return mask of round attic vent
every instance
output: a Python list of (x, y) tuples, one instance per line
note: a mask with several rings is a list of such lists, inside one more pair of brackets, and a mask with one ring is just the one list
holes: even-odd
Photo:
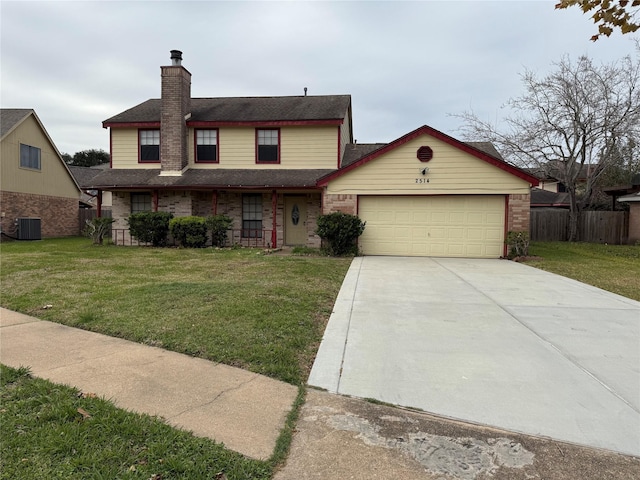
[(417, 151), (417, 158), (422, 162), (426, 162), (430, 161), (433, 157), (433, 150), (428, 146), (421, 146)]

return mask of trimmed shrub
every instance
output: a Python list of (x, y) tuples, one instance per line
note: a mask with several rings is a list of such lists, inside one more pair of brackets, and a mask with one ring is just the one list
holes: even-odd
[(508, 231), (506, 242), (508, 247), (508, 258), (512, 259), (516, 257), (528, 256), (529, 252), (528, 251), (530, 242), (528, 233), (524, 231)]
[(94, 244), (98, 245), (102, 245), (105, 236), (110, 232), (112, 223), (116, 220), (108, 217), (97, 217), (90, 220), (86, 220), (86, 225), (82, 233), (87, 237), (92, 239)]
[(318, 216), (316, 233), (326, 242), (325, 248), (328, 254), (336, 256), (349, 255), (356, 255), (358, 252), (356, 241), (359, 236), (364, 232), (366, 222), (362, 222), (359, 217), (341, 212), (337, 212)]
[(169, 222), (173, 217), (173, 213), (163, 212), (138, 212), (130, 215), (127, 220), (129, 227), (130, 234), (140, 242), (145, 243), (151, 243), (154, 247), (165, 246), (167, 242), (167, 238), (169, 230)]
[(193, 216), (188, 216), (186, 217), (180, 217), (172, 219), (169, 224), (170, 232), (174, 239), (182, 246), (188, 248), (201, 248), (205, 246), (207, 241), (207, 228), (205, 220), (203, 217)]
[(233, 223), (233, 219), (224, 214), (219, 214), (217, 215), (213, 215), (206, 218), (206, 224), (211, 233), (212, 245), (218, 247), (222, 247), (226, 245), (227, 239), (227, 232)]

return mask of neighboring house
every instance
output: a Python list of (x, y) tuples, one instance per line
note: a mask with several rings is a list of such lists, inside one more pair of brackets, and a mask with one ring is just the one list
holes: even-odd
[(539, 184), (535, 177), (503, 161), (491, 144), (462, 142), (425, 125), (387, 144), (356, 144), (353, 137), (350, 95), (271, 97), (231, 98), (190, 98), (191, 75), (181, 64), (181, 52), (172, 50), (172, 66), (161, 66), (162, 98), (149, 100), (102, 122), (111, 131), (111, 168), (94, 177), (88, 188), (112, 192), (113, 239), (119, 243), (129, 241), (126, 218), (132, 213), (142, 211), (168, 211), (177, 216), (227, 214), (234, 220), (231, 242), (245, 244), (258, 242), (266, 246), (299, 245), (320, 246), (320, 239), (315, 233), (318, 215), (339, 211), (357, 215), (368, 223), (359, 243), (364, 254), (385, 255), (499, 257), (505, 254), (504, 238), (509, 230), (529, 231), (530, 186)]
[(570, 209), (570, 202), (569, 193), (565, 192), (555, 192), (535, 187), (531, 189), (531, 208), (555, 208)]
[(636, 191), (636, 193), (628, 194), (617, 199), (618, 202), (622, 202), (629, 203), (629, 210), (628, 243), (633, 244), (640, 242), (640, 191)]
[(0, 109), (0, 123), (1, 163), (0, 188), (1, 230), (4, 235), (24, 239), (78, 235), (79, 231), (78, 213), (80, 193), (80, 189), (63, 160), (60, 154), (34, 110), (30, 109)]
[[(78, 184), (82, 190), (81, 201), (81, 209), (83, 204), (87, 208), (97, 208), (98, 200), (98, 191), (87, 187), (92, 184), (92, 179), (102, 171), (109, 167), (108, 163), (102, 165), (98, 165), (93, 167), (83, 167), (70, 165), (69, 169)], [(102, 192), (101, 208), (110, 208), (112, 203), (111, 194), (110, 192)]]

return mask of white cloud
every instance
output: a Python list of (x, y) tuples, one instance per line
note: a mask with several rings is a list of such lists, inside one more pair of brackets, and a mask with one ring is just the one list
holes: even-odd
[(522, 92), (519, 75), (525, 67), (543, 74), (565, 53), (574, 58), (584, 53), (600, 61), (611, 61), (633, 52), (632, 37), (617, 34), (594, 43), (588, 39), (596, 30), (590, 19), (577, 9), (554, 11), (553, 1), (359, 2), (146, 2), (18, 2), (0, 2), (0, 55), (1, 69), (0, 102), (3, 107), (35, 108), (60, 150), (71, 153), (88, 148), (109, 148), (108, 134), (100, 122), (147, 99), (160, 97), (160, 65), (169, 64), (169, 49), (182, 49), (185, 67), (192, 72), (192, 95), (203, 97), (226, 96), (300, 95), (307, 86), (310, 94), (353, 94), (355, 137), (361, 142), (390, 141), (426, 123), (454, 136), (460, 120), (448, 115), (471, 109), (491, 119), (501, 114), (500, 105)]

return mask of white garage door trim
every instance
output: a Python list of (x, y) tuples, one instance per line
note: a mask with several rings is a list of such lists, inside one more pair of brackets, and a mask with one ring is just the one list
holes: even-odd
[(366, 228), (359, 240), (359, 245), (364, 255), (436, 256), (442, 257), (498, 258), (504, 254), (505, 217), (506, 205), (505, 195), (438, 195), (434, 196), (358, 196), (358, 214), (362, 220), (366, 222)]

